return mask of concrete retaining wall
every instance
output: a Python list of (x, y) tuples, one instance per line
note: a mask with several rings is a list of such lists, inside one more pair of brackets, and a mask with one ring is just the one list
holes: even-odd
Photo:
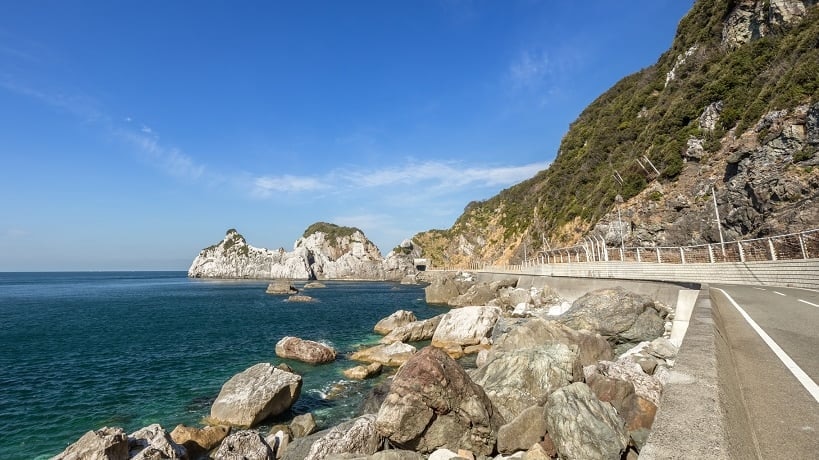
[(496, 273), (513, 273), (559, 277), (635, 280), (649, 280), (676, 283), (709, 283), (746, 284), (819, 289), (819, 258), (798, 260), (768, 261), (737, 263), (722, 263), (664, 264), (609, 261), (535, 265), (526, 267), (512, 269), (504, 267), (487, 267), (480, 271)]

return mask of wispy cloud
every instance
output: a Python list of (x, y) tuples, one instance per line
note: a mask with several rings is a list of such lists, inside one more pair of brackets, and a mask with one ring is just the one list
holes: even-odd
[(261, 198), (266, 198), (282, 192), (287, 193), (310, 192), (327, 188), (329, 186), (325, 182), (318, 178), (302, 176), (283, 175), (281, 176), (260, 176), (253, 179), (251, 192), (253, 196)]
[(11, 239), (17, 239), (25, 237), (29, 235), (28, 231), (18, 228), (9, 228), (2, 232), (6, 238)]
[(508, 77), (514, 87), (521, 88), (537, 86), (553, 71), (553, 64), (548, 54), (543, 50), (533, 51), (525, 50), (510, 64), (508, 71)]
[(500, 166), (466, 167), (460, 162), (429, 161), (425, 162), (408, 162), (402, 165), (380, 169), (366, 170), (346, 168), (332, 171), (320, 176), (266, 175), (253, 178), (253, 194), (258, 197), (269, 197), (275, 192), (298, 193), (327, 189), (331, 187), (338, 191), (349, 191), (382, 188), (393, 188), (397, 186), (424, 186), (426, 191), (451, 191), (468, 187), (475, 188), (505, 186), (513, 184), (531, 177), (548, 166), (547, 161), (519, 166)]

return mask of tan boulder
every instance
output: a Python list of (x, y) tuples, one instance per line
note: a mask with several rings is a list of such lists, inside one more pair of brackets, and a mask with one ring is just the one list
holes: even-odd
[(313, 364), (332, 362), (336, 359), (336, 352), (333, 348), (318, 342), (303, 339), (295, 337), (288, 336), (283, 338), (276, 344), (275, 349), (277, 356), (284, 358), (293, 359)]

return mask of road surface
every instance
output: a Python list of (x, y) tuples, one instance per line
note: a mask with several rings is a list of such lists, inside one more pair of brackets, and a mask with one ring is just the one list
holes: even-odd
[(734, 362), (740, 397), (744, 402), (750, 433), (744, 449), (762, 459), (775, 458), (819, 458), (819, 341), (819, 292), (799, 289), (728, 285), (715, 284), (709, 287), (727, 295), (728, 302), (717, 302), (715, 306), (723, 324), (723, 330)]

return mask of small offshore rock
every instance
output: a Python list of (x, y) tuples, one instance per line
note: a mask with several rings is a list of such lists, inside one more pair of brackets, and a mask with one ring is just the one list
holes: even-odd
[(396, 367), (405, 363), (408, 359), (414, 355), (417, 349), (413, 346), (401, 342), (397, 342), (389, 345), (382, 344), (359, 350), (352, 354), (350, 359), (357, 361), (361, 361), (370, 363), (374, 362), (378, 362), (386, 366)]
[(378, 321), (378, 322), (374, 327), (374, 332), (385, 336), (398, 327), (402, 326), (418, 320), (412, 311), (404, 310), (398, 310), (390, 315)]
[(225, 438), (213, 458), (221, 460), (275, 460), (275, 454), (271, 448), (260, 434), (255, 431), (238, 431)]
[(288, 297), (287, 302), (291, 302), (306, 303), (314, 301), (314, 300), (311, 296), (303, 295), (292, 295)]
[(300, 291), (294, 286), (293, 286), (290, 280), (280, 279), (275, 280), (269, 284), (266, 290), (266, 294), (281, 295), (291, 295), (296, 294)]
[(303, 287), (303, 289), (309, 289), (326, 288), (325, 284), (318, 281), (307, 282)]
[(344, 376), (351, 379), (362, 380), (374, 377), (382, 373), (383, 365), (377, 361), (366, 366), (360, 365), (343, 371)]
[(283, 358), (293, 359), (313, 364), (320, 364), (334, 361), (336, 358), (336, 351), (331, 347), (321, 343), (290, 336), (282, 338), (276, 345), (275, 348), (276, 355)]
[(68, 446), (64, 451), (52, 458), (52, 460), (123, 460), (128, 459), (129, 452), (127, 435), (123, 429), (118, 427), (104, 427), (100, 429), (87, 432), (78, 440), (74, 443)]

